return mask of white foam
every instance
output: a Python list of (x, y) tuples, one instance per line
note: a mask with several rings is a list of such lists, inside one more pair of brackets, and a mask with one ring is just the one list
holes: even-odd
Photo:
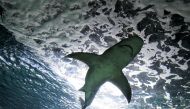
[(190, 22), (190, 10), (189, 6), (190, 8), (190, 3), (183, 3), (183, 0), (176, 0), (173, 2), (164, 2), (167, 0), (141, 0), (142, 3), (146, 5), (150, 4), (154, 4), (155, 6), (154, 10), (158, 13), (159, 16), (163, 16), (164, 9), (165, 9), (172, 12), (173, 13), (177, 13), (185, 17), (185, 21)]

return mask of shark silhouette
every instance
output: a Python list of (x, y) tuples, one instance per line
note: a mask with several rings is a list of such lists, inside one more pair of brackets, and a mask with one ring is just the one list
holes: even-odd
[(83, 87), (79, 90), (85, 92), (85, 101), (81, 99), (82, 107), (82, 109), (84, 109), (91, 104), (97, 92), (101, 85), (108, 81), (112, 83), (118, 87), (130, 103), (132, 94), (130, 86), (128, 81), (125, 76), (122, 72), (122, 70), (140, 51), (143, 45), (143, 40), (135, 34), (134, 33), (131, 37), (122, 40), (118, 43), (106, 50), (103, 54), (99, 55), (91, 53), (88, 53), (78, 52), (67, 55), (66, 57), (71, 58), (73, 58), (81, 61), (85, 63), (89, 66), (89, 69), (86, 75), (85, 79), (85, 83)]

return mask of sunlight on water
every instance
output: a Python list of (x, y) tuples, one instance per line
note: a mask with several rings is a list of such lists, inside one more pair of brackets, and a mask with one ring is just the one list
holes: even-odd
[[(64, 59), (65, 55), (75, 52), (84, 52), (101, 54), (107, 49), (121, 40), (131, 33), (137, 33), (144, 41), (144, 45), (140, 52), (134, 60), (122, 70), (129, 81), (132, 91), (132, 100), (129, 105), (125, 97), (117, 87), (108, 82), (101, 86), (92, 103), (87, 109), (190, 109), (189, 103), (190, 99), (189, 65), (190, 63), (189, 47), (190, 19), (190, 12), (189, 8), (190, 4), (187, 0), (129, 0), (129, 4), (116, 5), (120, 1), (125, 1), (123, 0), (67, 0), (33, 0), (29, 0), (25, 2), (22, 0), (1, 0), (0, 5), (6, 10), (4, 18), (4, 22), (0, 17), (0, 24), (13, 33), (7, 34), (6, 30), (0, 29), (0, 104), (0, 109), (10, 109), (14, 108), (27, 109), (81, 109), (80, 101), (77, 99), (80, 97), (84, 98), (84, 92), (77, 91), (85, 84), (85, 76), (89, 68), (86, 64), (72, 59)], [(150, 4), (155, 6), (147, 10), (136, 13), (138, 9), (142, 9)], [(121, 7), (128, 6), (130, 4), (133, 8), (129, 12)], [(120, 7), (120, 12), (115, 12)], [(131, 12), (136, 14), (130, 16)]]
[(119, 89), (116, 86), (109, 82), (106, 82), (106, 83), (102, 85), (102, 86), (99, 90), (94, 100), (91, 105), (93, 108), (94, 109), (98, 109), (96, 108), (100, 109), (104, 108), (105, 109), (115, 109), (119, 108), (120, 109), (124, 109), (124, 107), (127, 107), (128, 103), (126, 99)]

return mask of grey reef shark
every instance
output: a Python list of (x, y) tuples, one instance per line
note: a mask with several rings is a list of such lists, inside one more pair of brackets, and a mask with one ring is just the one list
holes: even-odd
[(129, 64), (129, 62), (133, 60), (135, 56), (139, 53), (143, 45), (143, 41), (138, 35), (134, 34), (127, 38), (126, 38), (122, 40), (118, 43), (106, 50), (103, 54), (99, 55), (91, 53), (78, 52), (67, 55), (66, 57), (71, 58), (73, 58), (81, 61), (85, 63), (89, 66), (89, 69), (86, 75), (85, 79), (85, 83), (84, 86), (78, 91), (83, 91), (85, 94), (85, 100), (82, 100), (81, 98), (82, 109), (84, 109), (91, 104), (95, 96), (101, 85), (105, 83), (106, 82), (110, 82), (117, 86), (121, 91), (129, 102), (131, 101), (132, 91), (129, 83), (125, 76), (122, 72), (122, 70), (125, 66)]

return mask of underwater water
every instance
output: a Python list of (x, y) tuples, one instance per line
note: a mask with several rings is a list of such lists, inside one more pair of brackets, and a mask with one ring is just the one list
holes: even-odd
[(84, 97), (84, 93), (77, 90), (83, 86), (86, 73), (88, 69), (88, 65), (76, 60), (63, 57), (73, 52), (86, 52), (98, 54), (102, 54), (107, 49), (115, 44), (124, 38), (127, 38), (130, 33), (136, 33), (145, 41), (142, 49), (132, 62), (122, 70), (131, 85), (132, 91), (132, 101), (128, 104), (126, 99), (117, 87), (110, 83), (105, 83), (99, 90), (91, 105), (86, 109), (179, 109), (190, 109), (190, 14), (190, 2), (187, 0), (160, 0), (159, 2), (155, 0), (76, 0), (27, 0), (24, 2), (21, 0), (1, 0), (0, 4), (5, 10), (5, 14), (0, 22), (0, 109), (81, 109), (79, 97)]
[(0, 29), (1, 34), (0, 55), (0, 108), (3, 109), (44, 109), (48, 108), (55, 109), (67, 108), (72, 109), (77, 109), (76, 100), (74, 92), (72, 88), (68, 85), (66, 81), (62, 80), (59, 80), (45, 64), (37, 57), (31, 52), (29, 51), (30, 49), (22, 44), (16, 41), (14, 37), (9, 31), (2, 26), (0, 26), (1, 30)]

